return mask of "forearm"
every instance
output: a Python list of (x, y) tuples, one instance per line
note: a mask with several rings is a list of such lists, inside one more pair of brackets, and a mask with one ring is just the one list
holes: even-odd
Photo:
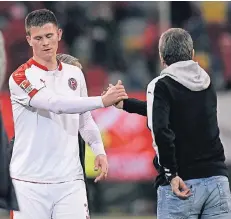
[(59, 114), (65, 113), (68, 114), (82, 113), (96, 109), (104, 107), (103, 104), (102, 99), (100, 96), (94, 97), (83, 97), (65, 96), (57, 95), (46, 91), (46, 88), (43, 88), (32, 98), (30, 102), (30, 106), (40, 109), (42, 109), (50, 111)]
[(154, 130), (155, 140), (158, 147), (159, 158), (159, 162), (160, 164), (164, 169), (166, 175), (170, 175), (169, 174), (173, 175), (177, 173), (177, 167), (175, 150), (175, 146), (173, 142), (175, 138), (174, 134), (173, 133), (170, 129), (166, 128), (155, 128)]
[(147, 116), (147, 103), (146, 101), (142, 101), (134, 98), (130, 98), (126, 100), (124, 100), (123, 105), (123, 110), (124, 110), (130, 113), (135, 113), (143, 116)]
[(103, 142), (102, 141), (101, 134), (98, 127), (93, 119), (91, 113), (89, 112), (87, 112), (80, 115), (80, 128), (79, 130), (81, 135), (85, 142), (89, 145), (96, 156), (100, 154), (102, 154), (106, 155), (104, 148)]
[(170, 123), (169, 116), (170, 118), (171, 98), (164, 84), (161, 81), (156, 83), (154, 87), (149, 87), (148, 92), (147, 99), (149, 99), (148, 111), (150, 114), (149, 119), (148, 117), (150, 127), (152, 131), (153, 137), (158, 148), (159, 158), (159, 163), (163, 168), (168, 179), (171, 175), (175, 175), (177, 172), (176, 151), (175, 150), (175, 135), (173, 131), (170, 127)]

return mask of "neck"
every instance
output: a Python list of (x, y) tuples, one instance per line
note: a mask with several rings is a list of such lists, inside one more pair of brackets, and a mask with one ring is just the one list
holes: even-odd
[(34, 54), (33, 58), (35, 61), (42, 65), (47, 67), (49, 71), (56, 70), (58, 66), (58, 65), (57, 61), (56, 56), (55, 56), (48, 60), (45, 60), (40, 58), (35, 55)]

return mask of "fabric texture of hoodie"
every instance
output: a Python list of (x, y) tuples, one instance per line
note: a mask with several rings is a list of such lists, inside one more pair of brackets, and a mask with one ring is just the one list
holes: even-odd
[(150, 128), (153, 138), (153, 145), (156, 151), (157, 156), (154, 160), (155, 167), (159, 170), (160, 175), (158, 178), (160, 184), (167, 184), (166, 177), (177, 173), (184, 180), (222, 175), (228, 176), (225, 160), (224, 150), (219, 135), (219, 131), (217, 119), (217, 100), (216, 93), (211, 81), (209, 74), (195, 62), (191, 60), (174, 63), (161, 72), (160, 76), (152, 80), (149, 84), (147, 90), (147, 105), (148, 127)]
[(191, 60), (190, 61), (186, 61), (178, 62), (174, 64), (171, 65), (162, 71), (161, 74), (163, 76), (168, 76), (172, 78), (174, 80), (178, 82), (187, 88), (192, 91), (201, 91), (208, 88), (210, 84), (210, 78), (208, 74), (204, 69), (200, 67), (198, 63)]

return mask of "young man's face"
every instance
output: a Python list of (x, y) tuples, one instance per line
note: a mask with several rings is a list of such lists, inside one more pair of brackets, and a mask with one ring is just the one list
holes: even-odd
[(48, 61), (55, 57), (56, 57), (56, 53), (58, 48), (58, 43), (61, 39), (62, 34), (62, 30), (60, 29), (55, 25), (51, 23), (48, 23), (44, 25), (40, 27), (41, 26), (34, 26), (29, 29), (30, 35), (27, 36), (27, 40), (30, 45), (33, 49), (33, 55), (43, 60)]

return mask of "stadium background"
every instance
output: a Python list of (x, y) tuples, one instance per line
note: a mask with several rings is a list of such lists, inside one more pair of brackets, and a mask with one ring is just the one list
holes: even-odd
[[(9, 138), (13, 137), (12, 113), (8, 93), (8, 76), (31, 56), (31, 51), (25, 39), (24, 20), (27, 13), (33, 10), (41, 8), (47, 8), (54, 11), (64, 32), (63, 39), (60, 46), (60, 52), (67, 53), (77, 57), (83, 66), (84, 72), (88, 85), (89, 95), (99, 95), (109, 83), (115, 83), (118, 79), (122, 80), (130, 96), (145, 100), (145, 92), (148, 82), (158, 75), (160, 71), (158, 55), (158, 40), (161, 33), (169, 27), (182, 27), (189, 31), (192, 36), (196, 53), (195, 60), (210, 73), (218, 94), (218, 114), (222, 140), (224, 144), (228, 164), (231, 168), (231, 124), (230, 120), (231, 104), (231, 67), (230, 63), (231, 57), (231, 2), (75, 2), (0, 2), (0, 28), (4, 36), (7, 55), (7, 69), (3, 91), (0, 96), (2, 101), (1, 108)], [(108, 156), (110, 168), (108, 180), (98, 184), (94, 184), (92, 179), (98, 174), (93, 171), (94, 156), (88, 146), (86, 153), (86, 168), (87, 172), (90, 198), (90, 208), (93, 215), (102, 215), (106, 218), (110, 218), (109, 214), (122, 219), (126, 216), (143, 219), (143, 216), (149, 216), (156, 213), (156, 193), (153, 187), (153, 182), (156, 172), (152, 165), (152, 160), (154, 152), (151, 146), (151, 136), (146, 127), (146, 119), (141, 116), (124, 112), (112, 107), (93, 111), (93, 115), (101, 131)], [(1, 215), (8, 214), (2, 211)]]

